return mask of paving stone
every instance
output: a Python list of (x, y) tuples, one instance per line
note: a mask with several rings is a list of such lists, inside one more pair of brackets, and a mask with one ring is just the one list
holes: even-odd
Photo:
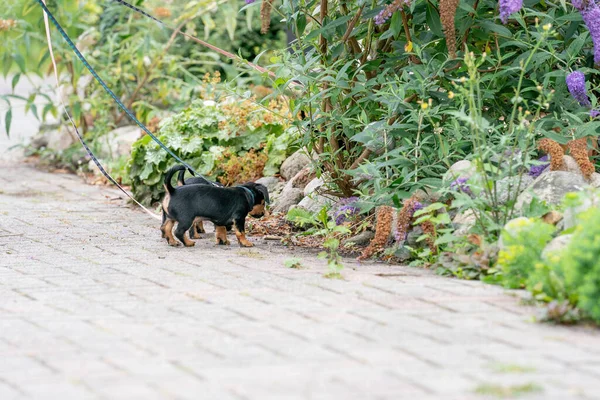
[[(519, 299), (498, 287), (439, 277), (427, 270), (345, 261), (344, 280), (325, 280), (326, 264), (311, 254), (300, 253), (305, 269), (296, 271), (283, 266), (293, 252), (257, 241), (257, 247), (247, 251), (236, 246), (216, 246), (210, 233), (192, 249), (171, 248), (160, 237), (158, 223), (120, 201), (105, 201), (121, 196), (111, 188), (83, 185), (76, 176), (43, 173), (28, 166), (0, 161), (2, 187), (0, 202), (0, 399), (197, 399), (200, 392), (203, 400), (390, 399), (480, 399), (473, 390), (486, 381), (503, 386), (533, 381), (543, 386), (543, 394), (532, 394), (526, 398), (565, 399), (595, 395), (589, 390), (598, 383), (600, 333), (594, 329), (558, 327), (530, 322), (535, 309), (519, 305)], [(498, 367), (530, 366), (532, 370), (518, 375), (498, 372)]]

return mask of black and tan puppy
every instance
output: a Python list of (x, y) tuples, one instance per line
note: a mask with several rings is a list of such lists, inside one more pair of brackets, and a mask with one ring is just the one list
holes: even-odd
[[(212, 182), (202, 177), (192, 177), (185, 180), (185, 175), (186, 169), (180, 170), (178, 175), (177, 182), (178, 186), (183, 186), (187, 184), (202, 184), (223, 187), (223, 185), (217, 182)], [(206, 232), (204, 228), (203, 221), (201, 218), (196, 218), (191, 227), (189, 231), (189, 237), (193, 239), (201, 239), (200, 234)], [(232, 227), (231, 225), (226, 227), (226, 231), (230, 231)]]
[(182, 165), (176, 165), (166, 173), (164, 183), (166, 193), (162, 203), (164, 222), (161, 229), (169, 244), (174, 246), (178, 244), (173, 235), (172, 230), (176, 222), (175, 237), (186, 246), (192, 246), (196, 244), (184, 235), (192, 225), (195, 219), (199, 218), (213, 222), (216, 228), (216, 239), (218, 244), (229, 244), (225, 226), (232, 225), (239, 243), (243, 247), (250, 247), (254, 246), (245, 238), (245, 219), (248, 214), (258, 218), (263, 216), (265, 211), (265, 204), (269, 202), (268, 189), (261, 184), (249, 183), (229, 188), (203, 184), (185, 185), (174, 188), (171, 183), (172, 176), (186, 167)]

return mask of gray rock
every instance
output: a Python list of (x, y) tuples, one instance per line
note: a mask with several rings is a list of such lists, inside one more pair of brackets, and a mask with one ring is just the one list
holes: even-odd
[(447, 182), (452, 181), (460, 177), (467, 178), (471, 178), (475, 174), (476, 170), (475, 166), (471, 162), (467, 160), (462, 160), (453, 164), (448, 170), (442, 179)]
[(304, 209), (308, 211), (316, 213), (320, 211), (325, 207), (329, 207), (335, 202), (331, 198), (321, 195), (314, 193), (310, 195), (303, 198), (297, 205), (297, 207)]
[(575, 173), (581, 175), (581, 170), (574, 158), (568, 155), (564, 155), (563, 158), (563, 162), (565, 167), (565, 171)]
[(306, 166), (290, 179), (288, 182), (291, 186), (295, 188), (304, 189), (309, 182), (315, 178), (315, 174), (310, 167), (311, 166)]
[(396, 258), (398, 262), (405, 262), (413, 258), (413, 254), (412, 253), (407, 247), (403, 246), (402, 246), (395, 251), (394, 255)]
[(566, 207), (563, 214), (563, 218), (561, 227), (563, 231), (564, 230), (574, 227), (580, 223), (578, 215), (584, 212), (593, 207), (600, 207), (600, 194), (594, 193), (589, 196), (585, 196), (582, 200), (580, 204), (574, 206)]
[[(514, 228), (517, 227), (522, 226), (530, 221), (528, 217), (518, 217), (510, 220), (505, 224), (503, 229), (506, 234), (512, 237), (517, 234), (519, 228)], [(498, 240), (498, 248), (503, 249), (504, 247), (503, 238), (501, 234)]]
[(42, 133), (45, 139), (45, 147), (49, 149), (53, 150), (57, 152), (62, 152), (68, 148), (76, 142), (76, 137), (74, 133), (72, 133), (70, 129), (65, 126), (59, 127), (61, 128), (49, 130)]
[(287, 213), (289, 209), (299, 203), (304, 197), (303, 192), (301, 189), (286, 186), (281, 193), (274, 202), (273, 212)]
[(414, 226), (408, 233), (406, 239), (404, 243), (408, 246), (414, 248), (416, 248), (426, 246), (426, 241), (422, 241), (418, 242), (417, 239), (422, 236), (424, 232), (420, 226)]
[(324, 182), (322, 178), (315, 178), (309, 182), (305, 187), (303, 191), (304, 195), (308, 196), (314, 193), (320, 188), (324, 186)]
[(255, 181), (255, 183), (264, 185), (268, 190), (270, 194), (275, 192), (280, 183), (279, 179), (275, 177), (263, 177)]
[(536, 179), (518, 196), (515, 209), (520, 210), (527, 204), (531, 202), (534, 196), (552, 205), (558, 205), (567, 193), (572, 192), (577, 192), (583, 190), (588, 184), (580, 174), (564, 171), (550, 171), (543, 174)]
[(353, 243), (356, 245), (362, 246), (363, 245), (367, 245), (374, 238), (375, 234), (373, 231), (366, 230), (352, 237), (346, 239), (342, 241), (342, 245), (345, 246), (351, 243)]
[(522, 174), (520, 185), (519, 184), (519, 176), (511, 176), (503, 178), (497, 181), (496, 184), (497, 199), (499, 204), (504, 204), (510, 199), (514, 199), (517, 197), (515, 191), (517, 190), (517, 186), (519, 186), (519, 194), (534, 181), (534, 178), (527, 174)]
[(554, 253), (558, 253), (566, 247), (567, 247), (571, 240), (573, 235), (568, 233), (567, 235), (562, 235), (555, 238), (547, 244), (542, 253), (542, 259), (546, 259)]
[(295, 176), (299, 172), (310, 163), (309, 157), (301, 150), (294, 153), (283, 162), (280, 169), (280, 174), (284, 179), (288, 180)]
[(595, 172), (594, 172), (591, 177), (590, 180), (590, 186), (594, 187), (595, 188), (599, 188), (600, 186), (600, 174)]
[(470, 209), (456, 215), (452, 221), (455, 228), (456, 229), (454, 233), (457, 236), (462, 236), (466, 235), (469, 231), (476, 223), (476, 217), (474, 212)]
[(100, 146), (100, 155), (106, 158), (112, 159), (116, 159), (122, 156), (128, 156), (131, 152), (133, 143), (137, 141), (142, 136), (140, 128), (137, 126), (124, 126), (109, 132), (105, 135), (98, 139)]

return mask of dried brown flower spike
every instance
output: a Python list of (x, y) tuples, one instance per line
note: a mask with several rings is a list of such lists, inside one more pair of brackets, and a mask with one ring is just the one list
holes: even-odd
[(430, 221), (426, 221), (420, 224), (420, 225), (423, 230), (424, 233), (428, 235), (426, 240), (432, 254), (436, 254), (438, 253), (438, 249), (435, 243), (435, 240), (437, 235), (436, 230), (434, 224)]
[(402, 209), (398, 213), (396, 232), (396, 241), (399, 242), (405, 239), (407, 234), (412, 222), (415, 209), (415, 206), (418, 202), (416, 195), (414, 195), (404, 201)]
[(590, 179), (595, 170), (594, 164), (590, 161), (588, 153), (587, 144), (587, 138), (584, 137), (570, 142), (567, 144), (570, 154), (575, 160), (580, 168), (582, 174), (586, 179)]
[(450, 59), (451, 58), (456, 58), (456, 46), (455, 23), (455, 17), (456, 11), (460, 0), (439, 0), (439, 9), (441, 22), (444, 30), (444, 34), (446, 38), (446, 43)]
[(550, 159), (550, 170), (555, 171), (564, 170), (565, 166), (563, 161), (564, 151), (562, 147), (556, 142), (548, 138), (543, 138), (538, 143), (538, 149), (544, 152), (549, 155)]
[(389, 206), (381, 206), (377, 208), (376, 215), (376, 227), (375, 236), (368, 246), (357, 259), (359, 260), (364, 260), (383, 250), (389, 239), (391, 233), (393, 220), (393, 208)]
[(263, 0), (262, 4), (261, 5), (260, 15), (261, 19), (261, 32), (262, 34), (266, 34), (269, 30), (271, 20), (271, 16), (272, 4), (274, 0)]

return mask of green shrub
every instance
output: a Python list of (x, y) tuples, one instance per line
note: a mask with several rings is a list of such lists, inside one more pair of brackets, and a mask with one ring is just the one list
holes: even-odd
[(545, 246), (550, 240), (554, 231), (554, 227), (546, 223), (528, 218), (521, 217), (511, 221), (507, 225), (501, 235), (503, 247), (499, 252), (497, 265), (502, 271), (502, 283), (505, 287), (512, 288), (519, 288), (524, 287), (537, 264), (541, 262), (541, 255)]
[[(228, 184), (258, 177), (262, 174), (271, 175), (277, 172), (287, 153), (292, 136), (287, 124), (287, 108), (284, 102), (272, 100), (268, 111), (251, 100), (237, 101), (225, 99), (214, 102), (197, 100), (181, 112), (163, 120), (156, 135), (165, 144), (200, 173), (222, 181)], [(145, 204), (149, 204), (160, 199), (163, 191), (162, 180), (164, 172), (176, 162), (148, 136), (144, 136), (133, 145), (132, 157), (128, 166), (128, 174), (131, 180), (133, 192), (137, 199)], [(260, 165), (262, 169), (256, 172), (259, 176), (249, 176), (246, 168), (241, 163), (251, 159), (257, 161), (252, 165)]]
[(592, 208), (580, 215), (581, 224), (577, 228), (568, 247), (560, 255), (560, 267), (565, 277), (567, 289), (573, 294), (572, 301), (591, 318), (600, 323), (600, 210)]

